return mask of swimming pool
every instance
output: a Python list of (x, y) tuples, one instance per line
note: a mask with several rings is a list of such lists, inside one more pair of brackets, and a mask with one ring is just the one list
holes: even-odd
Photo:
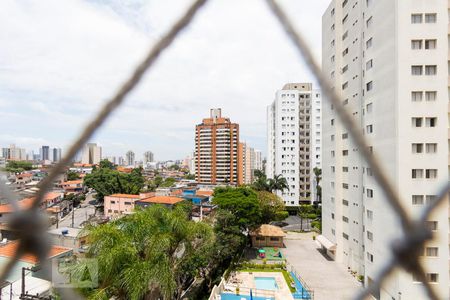
[(276, 281), (274, 277), (255, 277), (254, 280), (256, 289), (267, 290), (274, 290), (272, 291), (278, 290), (278, 287)]

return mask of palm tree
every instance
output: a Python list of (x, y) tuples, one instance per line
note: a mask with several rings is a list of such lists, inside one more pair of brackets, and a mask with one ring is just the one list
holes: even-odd
[(281, 191), (282, 192), (285, 190), (289, 190), (289, 186), (287, 182), (286, 178), (282, 177), (282, 175), (278, 174), (280, 175), (275, 175), (273, 179), (269, 179), (268, 182), (270, 189), (271, 192)]
[[(88, 240), (90, 248), (87, 256), (96, 259), (98, 266), (98, 275), (99, 287), (93, 291), (88, 291), (88, 295), (95, 298), (138, 299), (179, 299), (182, 291), (192, 280), (195, 273), (201, 266), (196, 265), (195, 253), (204, 249), (214, 242), (211, 226), (201, 222), (197, 223), (188, 220), (185, 210), (181, 207), (177, 207), (172, 210), (156, 205), (144, 210), (140, 210), (133, 214), (113, 222), (88, 229)], [(86, 270), (86, 266), (80, 263), (73, 267), (73, 274), (84, 274), (76, 270)]]
[(255, 179), (252, 185), (253, 188), (258, 191), (270, 191), (270, 188), (267, 177), (262, 170), (255, 170), (254, 173)]

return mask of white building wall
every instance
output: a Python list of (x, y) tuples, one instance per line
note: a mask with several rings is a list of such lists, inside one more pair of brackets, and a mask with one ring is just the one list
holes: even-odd
[[(342, 1), (333, 1), (323, 16), (323, 68), (364, 133), (375, 153), (380, 159), (395, 188), (402, 197), (405, 208), (411, 213), (416, 215), (425, 205), (412, 203), (412, 195), (434, 195), (438, 186), (448, 181), (448, 1), (394, 0), (362, 1), (350, 0), (342, 7)], [(361, 159), (358, 149), (345, 137), (347, 132), (338, 122), (331, 106), (327, 104), (323, 108), (323, 235), (337, 244), (336, 259), (364, 276), (367, 285), (391, 256), (389, 247), (394, 239), (403, 235), (397, 215), (387, 206), (383, 191), (376, 183), (370, 169)], [(444, 203), (441, 209), (430, 220), (439, 222), (435, 234), (439, 239), (426, 247), (438, 247), (438, 257), (422, 256), (421, 260), (428, 273), (438, 274), (438, 282), (432, 284), (444, 300), (449, 298), (449, 225), (448, 203)], [(425, 299), (421, 283), (414, 282), (412, 275), (398, 271), (387, 283), (380, 292), (379, 299)], [(437, 23), (412, 24), (411, 14), (437, 13)], [(437, 97), (435, 101), (423, 101), (412, 102), (412, 91), (436, 91)], [(437, 65), (437, 74), (413, 76), (411, 66)], [(412, 178), (412, 169), (427, 170), (437, 170), (437, 179)], [(421, 128), (412, 127), (412, 118), (437, 118), (436, 127), (427, 127), (425, 122)], [(424, 49), (424, 39), (437, 39), (437, 49)], [(412, 51), (411, 40), (422, 39), (422, 49)], [(427, 143), (437, 144), (437, 153), (427, 153), (425, 147)], [(418, 143), (424, 146), (423, 153), (413, 153), (412, 146)], [(371, 81), (372, 89), (367, 87)]]

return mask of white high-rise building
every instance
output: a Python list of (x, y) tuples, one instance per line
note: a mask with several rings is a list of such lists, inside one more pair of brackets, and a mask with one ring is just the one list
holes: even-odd
[(133, 151), (129, 150), (126, 154), (126, 160), (127, 166), (134, 166), (135, 164), (135, 153)]
[(143, 162), (145, 164), (149, 163), (154, 162), (154, 156), (153, 152), (149, 151), (147, 151), (144, 153), (144, 157)]
[(82, 153), (81, 163), (86, 164), (99, 164), (102, 158), (102, 147), (98, 147), (96, 143), (89, 143), (84, 146)]
[(52, 161), (54, 162), (58, 162), (60, 161), (62, 156), (62, 152), (61, 148), (53, 148), (52, 151)]
[(255, 170), (258, 170), (263, 171), (262, 153), (260, 150), (255, 150)]
[[(411, 214), (417, 216), (424, 206), (436, 197), (437, 188), (449, 180), (448, 157), (448, 88), (449, 34), (448, 1), (398, 0), (338, 0), (333, 0), (323, 16), (323, 70), (364, 134), (373, 152), (380, 160), (396, 191), (400, 195), (406, 210)], [(365, 284), (369, 286), (382, 266), (386, 264), (390, 257), (392, 241), (402, 235), (401, 225), (398, 217), (389, 206), (381, 189), (374, 180), (372, 171), (362, 159), (358, 148), (353, 145), (346, 130), (336, 118), (334, 107), (327, 103), (323, 108), (323, 124), (322, 235), (318, 239), (333, 258), (364, 277)], [(430, 218), (428, 224), (433, 231), (436, 239), (425, 245), (420, 261), (426, 271), (427, 280), (431, 283), (442, 299), (449, 299), (449, 213), (448, 202), (444, 202)], [(427, 299), (422, 285), (413, 275), (397, 270), (381, 289), (372, 296), (377, 299)]]
[[(320, 126), (321, 102), (320, 90), (313, 90), (311, 83), (288, 83), (281, 90), (277, 91), (274, 102), (267, 109), (267, 116), (268, 152), (266, 168), (266, 174), (270, 179), (277, 175), (282, 175), (287, 181), (290, 189), (278, 193), (287, 206), (297, 206), (301, 203), (310, 203), (314, 200), (313, 187), (314, 174), (312, 170), (318, 161), (320, 167), (321, 130)], [(311, 110), (319, 110), (314, 114)], [(317, 156), (317, 160), (312, 158)]]

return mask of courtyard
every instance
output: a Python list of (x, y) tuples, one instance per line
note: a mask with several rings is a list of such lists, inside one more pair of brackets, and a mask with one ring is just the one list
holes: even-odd
[(352, 299), (358, 290), (362, 288), (361, 284), (354, 277), (349, 274), (344, 266), (334, 261), (328, 259), (318, 251), (318, 246), (312, 237), (313, 233), (297, 233), (289, 232), (284, 240), (286, 248), (280, 249), (288, 264), (294, 268), (298, 274), (308, 285), (314, 292), (314, 300), (327, 300), (331, 299), (340, 300)]

